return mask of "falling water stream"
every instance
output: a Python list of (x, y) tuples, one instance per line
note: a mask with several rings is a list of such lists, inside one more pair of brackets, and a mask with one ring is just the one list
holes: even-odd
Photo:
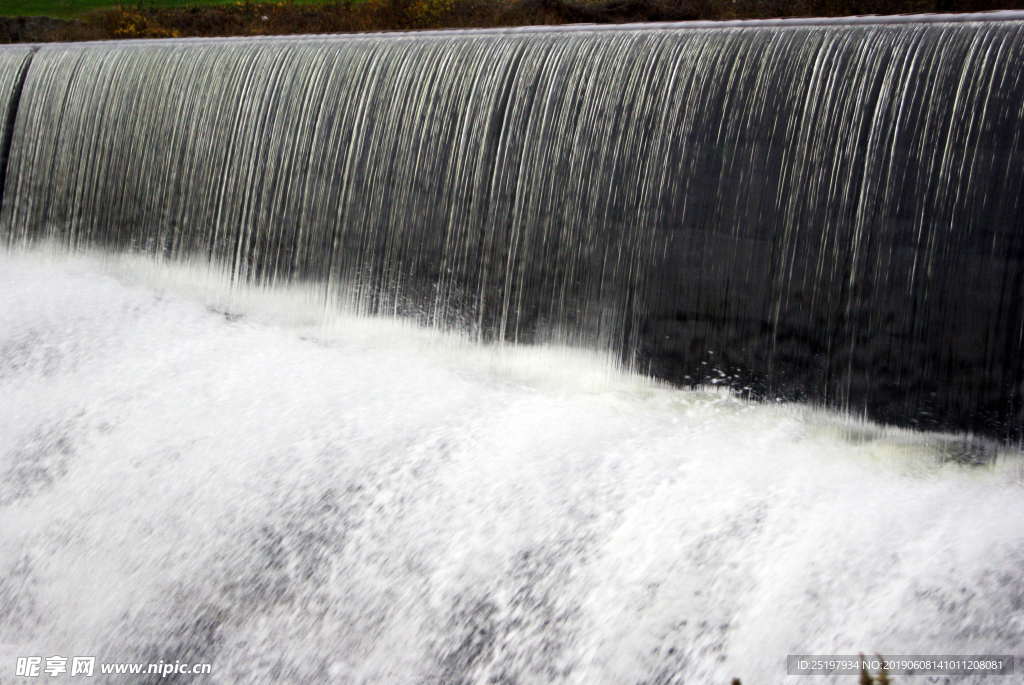
[[(96, 682), (677, 685), (681, 683), (787, 683), (786, 654), (1024, 654), (1024, 171), (1024, 24), (1015, 16), (983, 21), (740, 24), (218, 40), (185, 40), (0, 47), (1, 168), (0, 251), (0, 682), (80, 681), (68, 674), (17, 679), (17, 657), (95, 655), (100, 663), (211, 663), (209, 676), (95, 675)], [(980, 675), (934, 681), (993, 683)]]

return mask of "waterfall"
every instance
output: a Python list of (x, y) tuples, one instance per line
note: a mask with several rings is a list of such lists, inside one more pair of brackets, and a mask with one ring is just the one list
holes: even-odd
[(12, 141), (13, 131), (17, 110), (29, 60), (33, 51), (31, 48), (13, 48), (5, 47), (0, 49), (0, 119), (3, 123), (3, 127), (0, 131), (0, 207), (3, 199), (7, 161)]
[(680, 384), (724, 383), (754, 396), (820, 400), (886, 421), (1018, 437), (1022, 424), (1024, 247), (1021, 24), (1005, 22), (461, 33), (283, 39), (176, 41), (44, 46), (33, 57), (13, 134), (2, 222), (11, 243), (36, 240), (218, 260), (242, 281), (315, 281), (345, 293), (367, 311), (411, 315), (433, 324), (469, 326), (482, 338), (527, 342), (554, 338), (615, 349), (636, 366)]
[[(1010, 440), (1021, 436), (1024, 339), (1024, 138), (1021, 22), (954, 22), (498, 31), (231, 40), (185, 40), (41, 46), (32, 59), (13, 132), (2, 223), (10, 244), (38, 241), (217, 261), (244, 282), (317, 282), (367, 311), (413, 316), (427, 324), (471, 329), (481, 340), (559, 341), (613, 350), (635, 368), (682, 385), (723, 384), (752, 397), (814, 400), (900, 425), (975, 431)], [(5, 84), (16, 80), (21, 48), (5, 51)]]

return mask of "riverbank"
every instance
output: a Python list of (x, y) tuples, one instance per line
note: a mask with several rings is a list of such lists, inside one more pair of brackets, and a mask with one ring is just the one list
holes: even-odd
[(355, 2), (351, 0), (323, 4), (281, 3), (196, 4), (185, 7), (162, 7), (154, 4), (113, 6), (94, 9), (70, 18), (33, 17), (0, 17), (0, 43), (12, 43), (181, 37), (249, 36), (363, 32), (591, 23), (604, 24), (652, 21), (723, 20), (768, 18), (980, 12), (1004, 9), (1024, 9), (1024, 0), (772, 0), (686, 0), (674, 2), (662, 0), (604, 0), (600, 2), (582, 2), (575, 0), (366, 0)]

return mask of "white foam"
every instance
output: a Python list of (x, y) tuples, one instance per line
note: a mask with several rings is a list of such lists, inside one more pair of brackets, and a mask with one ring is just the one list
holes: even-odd
[(990, 466), (965, 467), (948, 458), (953, 438), (884, 428), (806, 406), (749, 404), (720, 391), (682, 392), (629, 373), (601, 354), (560, 347), (481, 346), (460, 335), (328, 309), (315, 289), (234, 289), (214, 271), (131, 258), (71, 258), (36, 253), (0, 256), (0, 665), (0, 680), (13, 674), (13, 655), (96, 654), (109, 661), (212, 660), (214, 683), (366, 683), (465, 682), (568, 683), (785, 682), (786, 653), (1021, 653), (1024, 635), (1024, 478), (1019, 454), (1001, 448)]

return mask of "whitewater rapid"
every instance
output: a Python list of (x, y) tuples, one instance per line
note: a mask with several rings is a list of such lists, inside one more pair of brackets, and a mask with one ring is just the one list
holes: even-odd
[[(311, 289), (234, 290), (215, 273), (132, 258), (65, 257), (37, 253), (0, 254), (0, 683), (12, 680), (17, 655), (90, 654), (102, 661), (201, 661), (213, 664), (208, 683), (449, 683), (586, 684), (785, 683), (786, 654), (1024, 654), (1024, 462), (1013, 448), (881, 427), (807, 406), (752, 404), (720, 391), (682, 391), (631, 374), (598, 353), (553, 347), (478, 346), (471, 339), (328, 309)], [(997, 679), (1000, 685), (1024, 682), (1021, 674)]]

